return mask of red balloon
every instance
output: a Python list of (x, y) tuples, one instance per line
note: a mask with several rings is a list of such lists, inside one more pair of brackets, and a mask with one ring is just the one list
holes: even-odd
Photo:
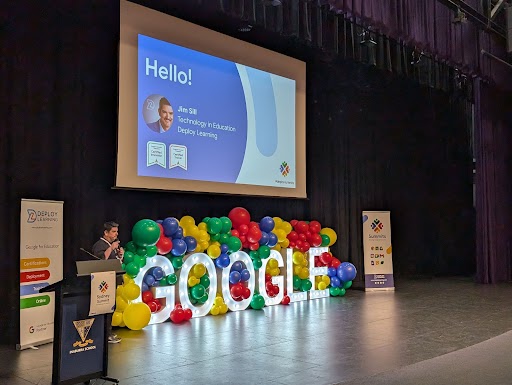
[(293, 248), (292, 249), (296, 247), (296, 243), (292, 241), (290, 241), (289, 244), (289, 248)]
[(243, 286), (235, 285), (233, 285), (230, 290), (231, 296), (232, 294), (233, 299), (238, 299), (242, 296), (244, 289), (243, 291)]
[(277, 296), (278, 295), (280, 291), (279, 286), (275, 285), (274, 284), (273, 291), (274, 296)]
[(311, 230), (310, 232), (309, 230), (305, 232), (306, 238), (308, 241), (309, 242), (312, 235)]
[(299, 239), (299, 241), (298, 239), (295, 243), (297, 249), (301, 250), (302, 248), (303, 243), (304, 243), (303, 241)]
[(256, 243), (250, 243), (249, 245), (249, 249), (254, 251), (259, 249), (259, 245), (260, 247), (259, 243), (255, 242)]
[(167, 254), (171, 251), (173, 246), (170, 238), (164, 236), (160, 238), (156, 245), (159, 254), (163, 255)]
[(287, 238), (291, 241), (295, 241), (300, 238), (299, 237), (299, 236), (297, 232), (292, 230), (287, 236)]
[(265, 274), (265, 282), (271, 281), (272, 277), (270, 274)]
[(321, 229), (321, 224), (317, 221), (314, 220), (309, 223), (309, 230), (313, 233), (319, 233)]
[(251, 244), (247, 241), (243, 241), (245, 242), (242, 242), (242, 248), (248, 249), (250, 245)]
[(240, 235), (239, 238), (242, 243), (248, 242), (247, 241), (246, 236), (244, 235)]
[(305, 233), (308, 231), (309, 227), (307, 223), (303, 221), (299, 221), (294, 228), (298, 233)]
[(307, 242), (303, 242), (302, 248), (300, 250), (304, 253), (308, 251), (309, 251), (310, 247), (310, 244)]
[(162, 305), (160, 301), (158, 299), (154, 299), (155, 304), (156, 302), (157, 307), (157, 311), (160, 311), (162, 309)]
[(269, 281), (270, 282), (266, 282), (265, 287), (266, 290), (269, 294), (273, 293), (273, 289), (274, 285)]
[(331, 261), (330, 266), (336, 268), (341, 265), (341, 261), (336, 258), (333, 257)]
[(154, 313), (158, 311), (158, 306), (156, 302), (154, 301), (151, 301), (147, 302), (147, 305), (150, 309), (151, 313)]
[(321, 254), (319, 258), (323, 265), (328, 265), (330, 264), (332, 260), (332, 256), (329, 253), (325, 252)]
[(251, 292), (249, 288), (244, 286), (242, 295), (243, 299), (247, 299), (251, 296)]
[(240, 237), (240, 234), (238, 230), (234, 229), (231, 230), (231, 235), (236, 237)]
[(257, 222), (251, 221), (249, 224), (249, 229), (254, 228), (258, 228), (259, 230), (259, 224)]
[(244, 208), (242, 207), (236, 207), (232, 209), (228, 215), (229, 219), (232, 221), (233, 227), (234, 228), (239, 228), (242, 223), (246, 225), (250, 223), (250, 215), (248, 211)]
[(238, 230), (241, 235), (245, 235), (249, 232), (249, 228), (248, 225), (244, 224), (243, 224), (237, 228), (239, 229)]
[(288, 295), (285, 295), (282, 300), (281, 303), (281, 304), (286, 305), (288, 305), (290, 303), (290, 299)]
[(248, 241), (252, 243), (256, 243), (260, 240), (262, 235), (261, 230), (257, 227), (251, 227), (248, 232), (247, 236), (246, 236)]
[(157, 223), (158, 226), (160, 230), (160, 235), (161, 237), (164, 233), (164, 230), (162, 225), (159, 223)]
[(298, 221), (299, 220), (294, 219), (289, 222), (292, 226), (293, 227), (295, 227), (297, 225)]
[(313, 247), (317, 247), (321, 246), (322, 242), (322, 238), (320, 234), (316, 233), (312, 234), (310, 242)]
[(307, 241), (307, 238), (305, 234), (302, 233), (298, 235), (299, 240), (303, 241), (303, 242)]
[(171, 312), (170, 317), (171, 321), (175, 323), (180, 323), (184, 321), (184, 313), (183, 309), (176, 309)]
[(181, 303), (177, 303), (176, 305), (175, 303), (175, 309), (182, 309), (182, 307)]
[(148, 290), (149, 291), (144, 291), (142, 294), (142, 299), (145, 304), (146, 302), (146, 304), (154, 299), (152, 292)]
[(187, 308), (183, 310), (184, 314), (184, 320), (190, 320), (192, 317), (192, 310)]

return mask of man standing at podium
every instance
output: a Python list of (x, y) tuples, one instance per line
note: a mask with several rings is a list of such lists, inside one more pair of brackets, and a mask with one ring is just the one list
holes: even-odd
[[(116, 259), (123, 260), (124, 250), (120, 245), (118, 238), (118, 231), (119, 225), (115, 222), (111, 221), (109, 222), (105, 222), (103, 226), (103, 235), (92, 247), (92, 253), (97, 257), (101, 259)], [(109, 343), (117, 343), (122, 340), (112, 333), (112, 315), (110, 312), (107, 316), (108, 330), (109, 335), (108, 340)]]

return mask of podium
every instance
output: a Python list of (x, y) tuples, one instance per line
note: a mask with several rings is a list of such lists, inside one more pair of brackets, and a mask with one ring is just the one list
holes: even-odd
[[(99, 378), (115, 383), (120, 383), (117, 379), (107, 378), (108, 364), (108, 319), (107, 314), (89, 316), (91, 288), (91, 281), (90, 274), (79, 276), (72, 276), (41, 289), (40, 292), (55, 292), (55, 308), (52, 377), (52, 385), (69, 385), (82, 382), (88, 384), (90, 380)], [(106, 270), (100, 271), (112, 271), (112, 263), (107, 263)], [(120, 263), (116, 274), (123, 274)], [(90, 265), (95, 267), (95, 272), (99, 272), (97, 263)]]

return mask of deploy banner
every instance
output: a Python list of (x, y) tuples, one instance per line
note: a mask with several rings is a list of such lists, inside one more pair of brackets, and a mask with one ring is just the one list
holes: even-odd
[(24, 349), (28, 347), (53, 341), (55, 304), (54, 299), (54, 293), (39, 294), (40, 289), (63, 279), (63, 201), (49, 201), (22, 199), (20, 217), (20, 333), (18, 349)]
[(394, 290), (394, 284), (392, 258), (391, 234), (390, 215), (390, 211), (363, 211), (362, 215), (365, 280), (365, 291), (384, 290)]
[(99, 315), (100, 314), (110, 313), (114, 312), (115, 304), (116, 276), (114, 271), (110, 271), (108, 272), (99, 272), (91, 274), (91, 286), (90, 307), (89, 316)]

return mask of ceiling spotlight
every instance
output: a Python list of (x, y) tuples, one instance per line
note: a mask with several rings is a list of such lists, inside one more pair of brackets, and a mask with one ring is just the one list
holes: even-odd
[(253, 26), (250, 24), (243, 24), (245, 25), (241, 25), (238, 29), (239, 32), (245, 32), (243, 33), (250, 32), (252, 30)]
[(465, 13), (460, 10), (462, 9), (458, 8), (457, 9), (456, 14), (452, 22), (452, 23), (457, 24), (465, 23), (467, 22), (467, 18)]
[(360, 44), (363, 45), (371, 47), (377, 44), (372, 38), (370, 32), (371, 31), (365, 30), (360, 34), (361, 38)]

